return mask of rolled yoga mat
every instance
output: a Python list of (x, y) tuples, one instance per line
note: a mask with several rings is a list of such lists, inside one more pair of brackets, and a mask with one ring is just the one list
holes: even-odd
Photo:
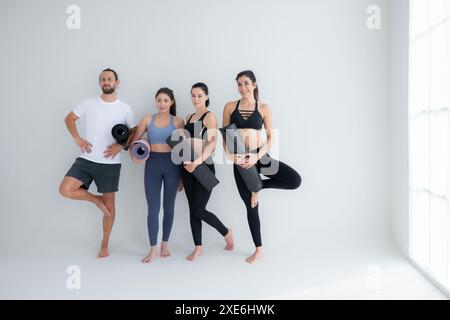
[[(174, 131), (166, 140), (166, 142), (173, 150), (176, 146), (179, 151), (176, 155), (178, 157), (183, 161), (194, 161), (197, 156), (194, 151), (191, 145), (181, 136)], [(211, 191), (219, 182), (219, 181), (214, 174), (204, 162), (199, 165), (196, 168), (192, 173), (194, 176), (207, 191)]]
[(129, 129), (126, 125), (122, 124), (117, 124), (113, 126), (111, 133), (113, 137), (117, 142), (117, 143), (122, 144), (126, 143), (128, 139), (130, 134), (130, 130)]
[[(244, 154), (249, 152), (243, 141), (242, 137), (239, 132), (235, 124), (231, 124), (227, 126), (219, 129), (226, 143), (228, 150), (234, 154)], [(257, 169), (254, 165), (247, 169), (242, 168), (241, 166), (237, 165), (237, 169), (245, 184), (248, 190), (253, 192), (257, 192), (261, 190), (263, 186), (263, 183), (260, 175)]]
[(143, 139), (141, 140), (135, 141), (131, 146), (129, 150), (132, 161), (138, 164), (145, 162), (148, 158), (150, 153), (150, 146), (147, 140)]

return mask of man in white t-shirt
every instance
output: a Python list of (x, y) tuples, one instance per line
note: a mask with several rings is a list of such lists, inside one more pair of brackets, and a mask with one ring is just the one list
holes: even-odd
[[(109, 256), (108, 248), (109, 240), (115, 217), (115, 193), (118, 189), (121, 165), (120, 151), (128, 146), (136, 130), (136, 125), (133, 113), (130, 107), (116, 96), (116, 89), (119, 83), (117, 73), (109, 68), (102, 71), (99, 78), (99, 84), (103, 92), (100, 96), (88, 99), (77, 106), (66, 116), (65, 121), (67, 128), (82, 152), (75, 162), (66, 174), (61, 183), (59, 191), (65, 197), (72, 199), (89, 201), (96, 205), (103, 213), (103, 237), (98, 258)], [(115, 124), (124, 124), (130, 128), (130, 135), (127, 142), (122, 145), (117, 143), (110, 132)], [(82, 138), (78, 133), (75, 122), (82, 116), (86, 116), (86, 139)], [(87, 191), (92, 181), (97, 185), (97, 191), (102, 195), (95, 195)]]

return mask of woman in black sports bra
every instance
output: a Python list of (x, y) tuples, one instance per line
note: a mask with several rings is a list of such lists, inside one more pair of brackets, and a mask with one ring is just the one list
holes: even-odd
[(192, 86), (191, 93), (192, 102), (197, 112), (187, 117), (185, 127), (186, 133), (198, 158), (192, 162), (184, 162), (184, 167), (182, 171), (182, 178), (184, 187), (188, 201), (190, 213), (190, 224), (195, 247), (194, 251), (186, 258), (191, 261), (203, 253), (202, 244), (202, 220), (214, 228), (225, 238), (226, 244), (225, 250), (233, 250), (233, 238), (231, 230), (223, 225), (217, 216), (207, 210), (206, 206), (211, 195), (211, 191), (206, 190), (191, 173), (195, 170), (196, 166), (205, 162), (213, 173), (215, 173), (215, 168), (211, 156), (214, 151), (216, 143), (217, 125), (217, 120), (215, 114), (207, 110), (209, 104), (208, 89), (205, 83), (197, 83)]
[[(258, 209), (258, 201), (259, 193), (249, 191), (239, 173), (237, 167), (249, 168), (255, 165), (259, 172), (268, 178), (263, 180), (263, 189), (271, 188), (282, 189), (295, 189), (299, 187), (301, 183), (301, 177), (294, 169), (282, 162), (271, 158), (268, 153), (272, 143), (272, 119), (269, 107), (265, 104), (258, 101), (258, 89), (254, 72), (247, 70), (239, 73), (236, 78), (238, 89), (242, 99), (236, 102), (230, 102), (225, 105), (223, 113), (223, 128), (233, 123), (238, 127), (249, 153), (241, 155), (232, 155), (224, 144), (227, 156), (234, 163), (233, 168), (235, 180), (240, 195), (247, 209), (247, 217), (254, 244), (256, 248), (254, 254), (247, 258), (247, 262), (253, 263), (263, 256), (260, 229), (260, 223)], [(262, 142), (261, 131), (263, 123), (265, 128), (267, 140)]]

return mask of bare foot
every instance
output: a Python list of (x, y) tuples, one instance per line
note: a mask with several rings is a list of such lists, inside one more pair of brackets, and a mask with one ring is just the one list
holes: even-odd
[(233, 250), (234, 246), (233, 236), (232, 233), (231, 229), (228, 229), (228, 233), (224, 236), (226, 243), (225, 250), (229, 251)]
[(191, 255), (189, 255), (186, 259), (190, 261), (192, 261), (194, 260), (202, 254), (203, 252), (202, 246), (196, 246), (194, 250)]
[(161, 256), (162, 258), (169, 257), (170, 255), (170, 253), (168, 249), (168, 245), (167, 241), (163, 241), (161, 244)]
[(95, 195), (95, 196), (97, 199), (97, 201), (95, 203), (97, 206), (102, 212), (104, 216), (110, 216), (110, 213), (107, 207), (103, 201), (103, 197), (99, 195)]
[(262, 248), (261, 247), (257, 247), (253, 255), (249, 256), (246, 260), (248, 263), (253, 264), (258, 260), (262, 258), (263, 256)]
[(251, 199), (251, 207), (253, 208), (257, 206), (259, 198), (259, 192), (252, 192)]
[(150, 251), (148, 255), (142, 259), (142, 262), (145, 263), (149, 263), (153, 261), (153, 260), (157, 255), (157, 248), (156, 246), (152, 246)]
[(108, 245), (109, 244), (103, 244), (102, 242), (97, 258), (101, 259), (102, 258), (108, 257), (109, 256)]

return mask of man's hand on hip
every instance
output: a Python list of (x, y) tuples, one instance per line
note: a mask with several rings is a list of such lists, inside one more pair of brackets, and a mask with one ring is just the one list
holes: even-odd
[(109, 145), (105, 151), (102, 153), (104, 153), (104, 157), (109, 158), (110, 156), (112, 160), (118, 153), (120, 153), (123, 148), (123, 146), (119, 144), (115, 143), (110, 145)]

